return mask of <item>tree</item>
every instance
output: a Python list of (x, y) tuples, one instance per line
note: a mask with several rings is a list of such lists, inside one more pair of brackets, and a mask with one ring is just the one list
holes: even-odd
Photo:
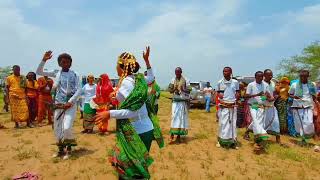
[(280, 72), (277, 77), (281, 77), (285, 76), (292, 80), (298, 78), (298, 74), (299, 70), (304, 69), (308, 69), (310, 72), (311, 77), (309, 78), (313, 81), (315, 81), (319, 80), (320, 72), (319, 70), (320, 66), (320, 42), (318, 41), (312, 43), (308, 46), (304, 48), (301, 55), (296, 55), (282, 60), (277, 68), (281, 71)]
[(4, 85), (4, 80), (10, 73), (12, 69), (9, 65), (8, 67), (0, 67), (0, 87)]

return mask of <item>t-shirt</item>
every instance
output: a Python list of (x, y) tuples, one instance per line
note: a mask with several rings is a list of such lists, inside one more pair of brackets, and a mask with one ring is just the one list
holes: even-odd
[[(267, 92), (271, 94), (271, 92), (269, 90), (269, 85), (267, 83), (263, 82), (262, 82), (259, 84), (255, 81), (248, 84), (246, 94), (253, 95), (257, 94), (261, 92), (267, 93)], [(265, 105), (266, 101), (260, 96), (256, 96), (249, 99), (248, 102), (250, 104), (254, 104)]]
[(212, 87), (205, 87), (203, 90), (206, 97), (210, 97), (211, 98), (213, 91)]
[(82, 89), (84, 97), (84, 103), (90, 103), (91, 99), (95, 97), (96, 93), (96, 84), (91, 85), (87, 83), (87, 85), (86, 83)]
[(223, 99), (220, 99), (220, 101), (228, 103), (232, 103), (236, 102), (236, 91), (240, 90), (239, 89), (239, 83), (238, 81), (234, 79), (230, 79), (229, 81), (223, 78), (223, 79), (218, 82), (217, 87), (217, 92), (219, 93), (223, 93)]
[[(302, 95), (301, 99), (293, 99), (292, 107), (313, 107), (313, 99), (311, 93), (310, 95), (308, 84), (302, 84)], [(295, 95), (297, 88), (300, 84), (301, 83), (295, 83), (291, 85), (289, 92), (289, 94), (294, 95)]]

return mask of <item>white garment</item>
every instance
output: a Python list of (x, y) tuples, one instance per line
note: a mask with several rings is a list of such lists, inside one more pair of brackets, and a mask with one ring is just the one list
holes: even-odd
[[(74, 105), (67, 110), (66, 110), (62, 116), (58, 119), (57, 119), (63, 110), (59, 109), (55, 110), (54, 115), (54, 130), (57, 142), (58, 141), (62, 141), (68, 139), (73, 139), (75, 138), (72, 131), (73, 122), (74, 122), (76, 115), (77, 105), (77, 101), (81, 93), (81, 88), (80, 79), (78, 75), (74, 72), (70, 70), (69, 72), (54, 71), (44, 72), (44, 67), (45, 63), (46, 62), (42, 61), (41, 62), (38, 66), (36, 73), (39, 75), (57, 78), (55, 82), (54, 83), (54, 87), (59, 89), (56, 90), (61, 92), (61, 95), (66, 94), (68, 94), (69, 88), (70, 86), (72, 90), (73, 89), (76, 89), (75, 93), (73, 95), (68, 101)], [(61, 86), (61, 84), (59, 83), (65, 84), (64, 78), (60, 79), (62, 74), (61, 73), (65, 74), (62, 76), (67, 77), (72, 76), (71, 80), (72, 84), (69, 83), (69, 78), (65, 78), (67, 79), (67, 84), (65, 89), (65, 85)], [(55, 101), (59, 103), (67, 103), (64, 101), (56, 98)], [(62, 96), (59, 98), (63, 98), (67, 98)]]
[(267, 134), (267, 133), (264, 127), (265, 126), (264, 124), (265, 110), (262, 108), (255, 109), (251, 108), (250, 107), (251, 118), (252, 116), (252, 121), (248, 128), (249, 129), (253, 130), (255, 136), (256, 135), (262, 135)]
[[(309, 107), (313, 107), (313, 99), (311, 93), (310, 95), (308, 84), (302, 84), (302, 95), (301, 99), (293, 99), (292, 107), (302, 107), (306, 108)], [(295, 83), (291, 85), (289, 92), (289, 94), (294, 95), (295, 95), (296, 90), (298, 85), (299, 87), (300, 83)]]
[[(260, 84), (256, 83), (256, 81), (249, 83), (247, 87), (246, 94), (251, 95), (259, 94), (261, 92), (267, 93), (267, 92), (271, 94), (271, 92), (269, 90), (269, 85), (266, 83), (262, 81)], [(261, 105), (266, 104), (264, 103), (266, 102), (261, 100), (261, 96), (257, 96), (249, 99), (248, 102), (250, 104), (255, 104), (257, 103)]]
[(240, 90), (239, 89), (239, 82), (237, 80), (233, 79), (231, 79), (228, 81), (224, 78), (220, 80), (217, 85), (217, 91), (223, 93), (223, 99), (219, 100), (228, 103), (232, 103), (236, 102), (236, 91)]
[[(132, 119), (131, 123), (134, 127), (138, 134), (140, 134), (153, 130), (153, 125), (148, 115), (148, 110), (147, 112), (146, 104), (144, 104), (139, 110), (135, 111), (131, 111), (127, 109), (115, 110), (110, 110), (110, 116), (111, 118), (120, 119)], [(134, 88), (135, 84), (135, 80), (134, 76), (127, 76), (122, 82), (119, 89), (117, 94), (116, 97), (119, 102), (123, 102), (130, 94)]]
[(59, 119), (57, 119), (58, 117), (63, 111), (62, 109), (58, 109), (54, 111), (54, 131), (57, 142), (62, 142), (67, 139), (70, 140), (72, 140), (76, 137), (74, 137), (72, 129), (74, 120), (75, 120), (77, 107), (75, 103), (72, 107), (65, 111)]
[(271, 131), (275, 133), (280, 133), (280, 126), (279, 121), (278, 112), (276, 108), (277, 107), (268, 107), (270, 108), (266, 108), (265, 111), (264, 127), (266, 131)]
[(237, 108), (235, 107), (233, 108), (219, 108), (218, 114), (219, 118), (219, 138), (223, 139), (224, 140), (229, 140), (231, 139), (236, 140), (237, 134), (236, 128), (237, 114)]
[(315, 130), (314, 131), (313, 116), (313, 112), (312, 108), (308, 108), (304, 109), (292, 109), (293, 116), (295, 127), (296, 132), (300, 134), (302, 136), (309, 136), (314, 134)]
[(148, 68), (150, 69), (147, 69), (147, 76), (145, 76), (145, 81), (146, 79), (147, 84), (151, 84), (155, 79), (155, 76), (154, 76), (152, 68)]
[[(268, 89), (268, 92), (270, 92), (271, 97), (274, 97), (275, 88), (275, 84), (272, 80), (270, 83), (271, 84), (269, 84), (265, 81), (262, 82), (266, 82), (264, 83), (268, 84), (268, 88), (267, 86)], [(266, 101), (265, 104), (267, 106), (274, 106), (274, 101)]]
[(178, 128), (187, 129), (189, 128), (188, 113), (187, 103), (183, 101), (179, 102), (172, 102), (172, 115), (171, 128)]
[[(61, 96), (56, 96), (55, 102), (60, 103), (64, 103), (69, 102), (74, 104), (77, 103), (79, 97), (81, 93), (81, 86), (80, 79), (79, 75), (75, 72), (71, 70), (67, 72), (62, 72), (62, 70), (58, 71), (44, 71), (44, 66), (46, 62), (42, 61), (41, 61), (36, 71), (37, 74), (42, 76), (46, 76), (54, 78), (56, 78), (54, 82), (53, 89), (57, 89), (57, 93), (61, 94)], [(67, 97), (63, 97), (63, 95), (71, 94), (70, 93), (74, 94), (73, 95), (68, 101), (66, 101)]]
[(91, 99), (93, 99), (96, 95), (96, 84), (91, 85), (87, 83), (82, 89), (82, 91), (84, 98), (84, 103), (90, 103)]
[(213, 92), (213, 88), (211, 87), (205, 87), (203, 90), (205, 96), (211, 98)]

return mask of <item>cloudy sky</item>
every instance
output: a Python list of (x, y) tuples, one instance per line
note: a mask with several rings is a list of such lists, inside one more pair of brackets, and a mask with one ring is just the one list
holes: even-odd
[(314, 41), (320, 40), (320, 0), (310, 0), (306, 1), (296, 0), (270, 0), (266, 1), (254, 0), (197, 0), (192, 1), (178, 0), (144, 0), (120, 0), (116, 1), (80, 0), (0, 0), (0, 66), (7, 66), (15, 64), (21, 65), (23, 73), (34, 70), (41, 58), (44, 51), (51, 49), (54, 53), (54, 59), (47, 65), (47, 69), (57, 69), (56, 56), (64, 51), (71, 54), (74, 60), (73, 69), (82, 74), (92, 73), (96, 75), (107, 72), (111, 77), (116, 77), (115, 68), (117, 56), (124, 51), (133, 52), (142, 64), (142, 52), (147, 44), (151, 46), (151, 61), (157, 78), (161, 85), (167, 84), (174, 75), (174, 68), (179, 65), (183, 68), (185, 76), (194, 81), (205, 80), (215, 82), (222, 77), (221, 68), (225, 66), (232, 66), (236, 75), (252, 75), (255, 71), (267, 68), (276, 69), (277, 65), (282, 58), (291, 56), (300, 53), (302, 48)]

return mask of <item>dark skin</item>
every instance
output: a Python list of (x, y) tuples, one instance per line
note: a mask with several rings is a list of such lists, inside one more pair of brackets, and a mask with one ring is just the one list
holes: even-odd
[[(61, 67), (63, 72), (68, 72), (71, 66), (72, 65), (71, 60), (64, 58), (63, 57), (59, 63), (60, 68)], [(47, 51), (43, 56), (42, 61), (46, 62), (51, 59), (53, 55), (52, 52), (53, 51)], [(74, 105), (70, 102), (66, 102), (68, 103), (64, 104), (64, 109), (68, 109)]]
[(30, 72), (27, 76), (28, 81), (32, 82), (33, 86), (34, 84), (34, 75), (31, 73)]
[[(268, 83), (269, 84), (270, 84), (273, 77), (273, 72), (269, 70), (265, 72), (264, 75), (264, 81)], [(273, 101), (275, 99), (269, 95), (268, 99), (269, 101)]]
[(223, 70), (223, 74), (224, 78), (228, 81), (231, 79), (232, 71), (230, 68), (224, 68)]
[[(48, 77), (46, 76), (44, 76), (44, 78), (46, 81), (46, 82), (42, 84), (43, 83), (39, 83), (39, 88), (41, 91), (45, 89), (48, 84)], [(49, 93), (51, 91), (52, 85), (48, 87), (50, 88)]]
[[(20, 76), (20, 67), (19, 66), (15, 66), (13, 69), (13, 74), (16, 76)], [(9, 95), (9, 91), (10, 87), (11, 86), (7, 85), (7, 91)], [(9, 99), (8, 97), (8, 101), (9, 103)]]
[[(228, 81), (230, 81), (232, 77), (231, 78), (232, 74), (232, 69), (230, 68), (224, 68), (223, 70), (223, 74), (224, 78)], [(239, 91), (237, 91), (236, 94), (236, 98), (239, 99), (240, 95), (239, 96)], [(219, 96), (222, 100), (223, 96), (223, 93), (219, 93)]]
[[(182, 76), (182, 69), (178, 67), (178, 68), (175, 69), (175, 71), (176, 79), (180, 80)], [(178, 90), (177, 89), (173, 89), (169, 91), (171, 92), (169, 93), (175, 93), (179, 94)]]
[(176, 78), (180, 80), (180, 79), (182, 76), (182, 69), (180, 68), (176, 68), (175, 71)]
[[(308, 71), (304, 71), (300, 73), (299, 78), (300, 76), (300, 81), (302, 84), (306, 84), (308, 83), (309, 73)], [(296, 99), (301, 99), (301, 97), (292, 95), (291, 93), (290, 96), (290, 97)], [(313, 100), (316, 102), (317, 100), (315, 96), (312, 96)]]
[[(256, 83), (261, 84), (263, 80), (264, 76), (264, 74), (262, 73), (258, 73), (258, 75), (257, 73), (255, 77)], [(263, 90), (262, 92), (261, 92), (257, 94), (252, 95), (248, 94), (245, 95), (245, 98), (251, 98), (259, 96), (263, 96), (264, 94)]]

